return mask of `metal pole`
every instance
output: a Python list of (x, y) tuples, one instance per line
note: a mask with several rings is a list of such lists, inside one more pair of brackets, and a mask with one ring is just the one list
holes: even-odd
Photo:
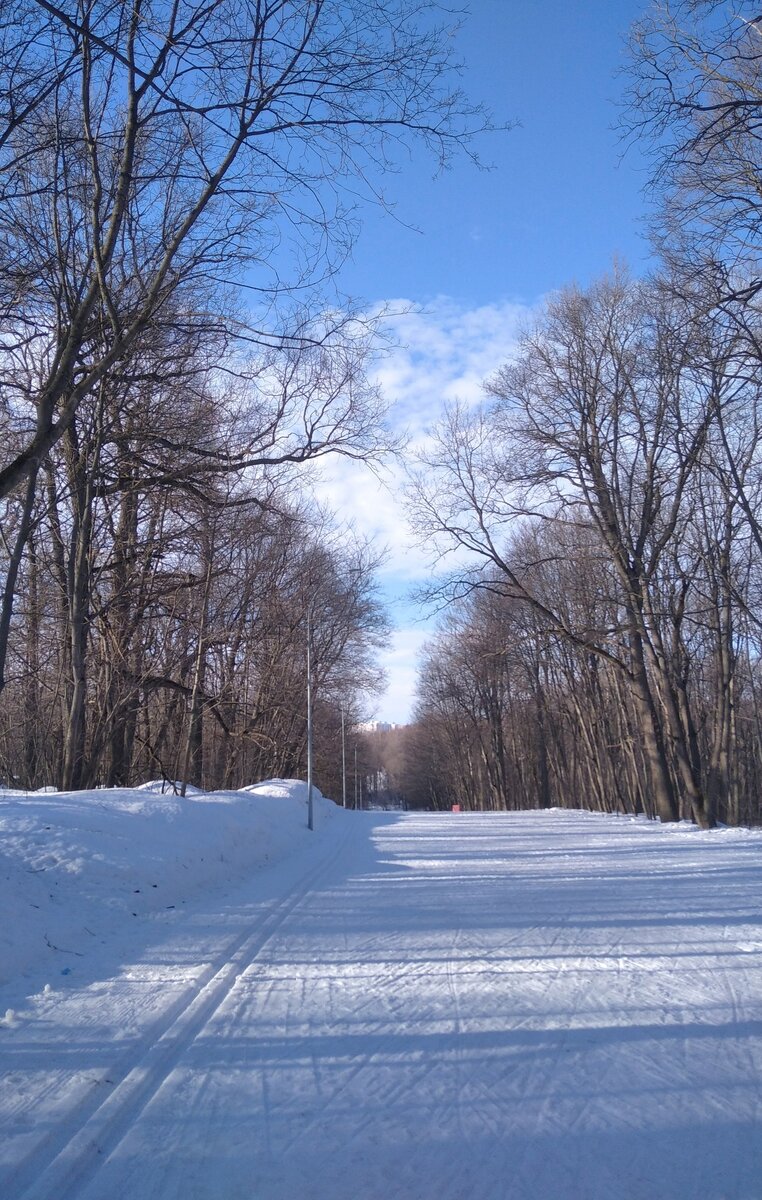
[(344, 707), (342, 702), (341, 709), (341, 735), (342, 757), (342, 806), (346, 809), (347, 791), (346, 764), (345, 720)]
[(356, 811), (358, 808), (358, 779), (357, 756), (357, 747), (355, 744), (354, 753), (354, 807)]
[(312, 781), (313, 767), (313, 731), (312, 708), (312, 682), (311, 641), (312, 633), (310, 608), (307, 612), (307, 776), (308, 826), (309, 830), (314, 830), (313, 795), (313, 785)]

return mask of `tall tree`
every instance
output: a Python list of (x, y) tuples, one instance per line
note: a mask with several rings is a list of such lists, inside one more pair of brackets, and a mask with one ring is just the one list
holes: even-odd
[[(723, 397), (725, 347), (721, 344), (710, 359), (705, 339), (706, 318), (657, 285), (635, 284), (616, 276), (584, 292), (572, 288), (551, 302), (535, 327), (524, 336), (516, 360), (501, 370), (489, 385), (493, 403), (475, 412), (452, 411), (416, 487), (415, 504), (421, 526), (469, 549), (502, 578), (505, 592), (530, 606), (549, 630), (621, 673), (635, 710), (653, 794), (662, 819), (675, 819), (685, 806), (700, 824), (710, 826), (715, 819), (696, 753), (695, 725), (682, 672), (679, 644), (684, 613), (662, 590), (670, 561), (674, 564), (690, 506), (691, 489), (705, 459)], [(584, 530), (587, 553), (596, 559), (600, 602), (587, 614), (566, 609), (561, 598), (538, 590), (534, 546), (513, 536), (509, 552), (505, 547), (511, 521), (516, 528), (561, 517)]]
[[(345, 253), (352, 226), (348, 198), (367, 174), (385, 162), (400, 139), (419, 137), (444, 160), (483, 119), (450, 86), (452, 64), (446, 31), (430, 22), (430, 4), (379, 0), (260, 0), (166, 3), (161, 0), (63, 0), (11, 0), (0, 24), (0, 306), (2, 329), (0, 386), (18, 438), (0, 471), (0, 498), (34, 475), (46, 455), (70, 427), (81, 402), (138, 341), (181, 288), (195, 284), (205, 313), (214, 312), (214, 293), (248, 272), (247, 284), (260, 299), (258, 316), (234, 329), (249, 340), (299, 346), (317, 335), (295, 316), (273, 328), (272, 307), (286, 289), (289, 264), (296, 260), (299, 272), (289, 278), (303, 290), (330, 269), (331, 247)], [(33, 340), (45, 369), (33, 388), (19, 391), (16, 381), (17, 358)]]

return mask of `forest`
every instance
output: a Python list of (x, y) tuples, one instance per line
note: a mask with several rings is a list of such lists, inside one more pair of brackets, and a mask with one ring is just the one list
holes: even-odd
[(630, 36), (630, 83), (622, 132), (650, 148), (653, 193), (659, 201), (651, 230), (660, 265), (649, 279), (634, 280), (619, 266), (586, 290), (572, 286), (549, 298), (509, 362), (487, 381), (481, 406), (451, 405), (418, 463), (411, 489), (411, 511), (421, 535), (460, 552), (459, 565), (433, 585), (430, 598), (446, 605), (445, 618), (423, 654), (416, 721), (389, 758), (398, 787), (414, 805), (479, 809), (569, 806), (694, 821), (701, 826), (760, 822), (762, 600), (760, 297), (762, 29), (719, 4), (686, 2), (662, 6), (642, 19)]
[(306, 465), (331, 453), (369, 461), (395, 448), (370, 371), (377, 342), (376, 322), (339, 296), (335, 275), (356, 234), (356, 199), (403, 146), (415, 145), (437, 165), (462, 152), (487, 118), (454, 89), (448, 31), (429, 19), (429, 4), (352, 0), (185, 1), (136, 0), (48, 3), (9, 0), (0, 13), (0, 517), (0, 778), (7, 786), (77, 788), (124, 785), (158, 777), (221, 788), (304, 771), (307, 637), (315, 676), (316, 769), (326, 791), (337, 788), (334, 747), (341, 725), (356, 724), (379, 677), (373, 654), (388, 624), (375, 590), (377, 552), (311, 498), (302, 476)]
[[(307, 638), (314, 672), (316, 779), (325, 792), (339, 796), (345, 730), (360, 744), (360, 800), (385, 792), (411, 807), (479, 809), (581, 807), (712, 825), (762, 820), (762, 541), (760, 453), (762, 402), (761, 142), (762, 30), (718, 2), (683, 0), (648, 12), (631, 32), (622, 138), (650, 152), (655, 271), (639, 280), (618, 264), (590, 288), (571, 286), (548, 298), (477, 406), (453, 403), (415, 455), (398, 445), (373, 376), (379, 322), (337, 295), (335, 276), (358, 231), (352, 196), (409, 145), (444, 165), (491, 122), (454, 87), (447, 29), (431, 23), (428, 5), (359, 0), (276, 2), (49, 4), (12, 0), (0, 19), (0, 415), (4, 437), (0, 470), (0, 781), (18, 788), (120, 786), (159, 776), (221, 789), (304, 772)], [(403, 454), (409, 470), (408, 516), (423, 540), (454, 561), (421, 599), (445, 613), (422, 658), (414, 724), (390, 735), (357, 738), (380, 675), (376, 657), (390, 631), (377, 583), (381, 553), (316, 504), (304, 484), (304, 466), (331, 453), (368, 461)]]

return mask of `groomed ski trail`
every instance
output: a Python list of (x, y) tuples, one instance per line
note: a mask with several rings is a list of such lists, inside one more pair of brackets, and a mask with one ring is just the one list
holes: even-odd
[[(66, 1038), (79, 1072), (88, 1055), (100, 1084), (55, 1120), (0, 1185), (7, 1200), (574, 1200), (759, 1200), (762, 1196), (762, 954), (760, 842), (738, 830), (709, 834), (582, 812), (466, 815), (347, 815), (332, 851), (312, 859), (270, 903), (248, 903), (240, 887), (220, 917), (218, 951), (176, 984), (126, 1047), (116, 1043), (120, 978), (100, 982), (110, 1015), (94, 1030), (92, 996), (68, 997)], [(150, 963), (132, 964), (126, 977), (144, 979), (155, 1007), (163, 962), (175, 964), (194, 953), (192, 913), (182, 941), (154, 948)], [(27, 1050), (39, 1065), (46, 1032), (29, 1027)], [(62, 1048), (51, 1031), (50, 1054), (59, 1061)]]

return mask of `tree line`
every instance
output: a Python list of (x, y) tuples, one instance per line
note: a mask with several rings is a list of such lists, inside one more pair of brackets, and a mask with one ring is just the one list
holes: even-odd
[(653, 188), (660, 201), (652, 226), (661, 266), (647, 280), (633, 280), (620, 268), (588, 288), (571, 287), (551, 298), (521, 340), (516, 356), (489, 381), (483, 404), (451, 406), (424, 453), (412, 489), (412, 513), (422, 533), (447, 549), (467, 550), (471, 567), (454, 571), (437, 591), (452, 607), (423, 660), (416, 724), (407, 735), (407, 789), (416, 804), (481, 808), (568, 805), (693, 820), (702, 827), (761, 820), (762, 552), (760, 433), (762, 429), (762, 315), (760, 307), (762, 25), (721, 3), (688, 1), (661, 5), (639, 23), (632, 36), (631, 87), (625, 119), (628, 134), (644, 138), (653, 156)]
[(486, 121), (453, 85), (452, 41), (426, 0), (211, 0), (8, 0), (0, 21), (0, 778), (24, 787), (117, 785), (159, 775), (215, 786), (235, 786), (263, 775), (304, 771), (306, 629), (311, 625), (320, 722), (334, 762), (340, 707), (357, 720), (362, 693), (378, 679), (371, 657), (386, 624), (375, 594), (373, 553), (308, 500), (300, 468), (330, 452), (370, 459), (393, 446), (367, 366), (377, 335), (372, 321), (343, 302), (333, 281), (357, 231), (357, 196), (377, 193), (376, 177), (413, 141), (444, 164)]
[(5, 681), (0, 726), (0, 760), (5, 778), (29, 788), (53, 781), (66, 788), (113, 786), (156, 775), (229, 788), (266, 775), (297, 773), (304, 755), (307, 615), (311, 616), (314, 674), (322, 705), (343, 703), (356, 714), (364, 690), (376, 682), (371, 656), (386, 623), (374, 586), (375, 559), (369, 549), (301, 499), (289, 473), (253, 470), (236, 479), (203, 462), (205, 449), (216, 446), (228, 408), (216, 379), (202, 379), (186, 357), (170, 390), (136, 381), (103, 382), (94, 396), (85, 399), (59, 444), (46, 456), (32, 506), (26, 510), (23, 497), (7, 503), (4, 533), (9, 540), (23, 532), (24, 551), (12, 592), (12, 615), (1, 647)]

